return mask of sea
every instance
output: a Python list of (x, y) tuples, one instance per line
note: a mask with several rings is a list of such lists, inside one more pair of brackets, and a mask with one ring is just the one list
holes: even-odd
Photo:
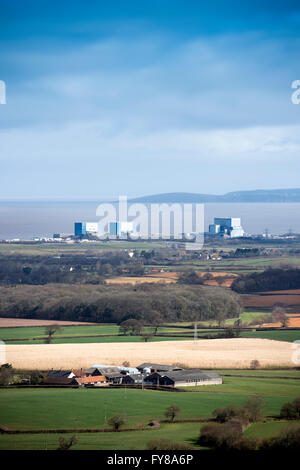
[[(75, 221), (86, 221), (95, 222), (99, 219), (96, 215), (96, 210), (101, 201), (83, 201), (79, 202), (71, 201), (66, 202), (36, 201), (8, 202), (0, 201), (0, 240), (20, 239), (25, 240), (30, 240), (35, 237), (52, 237), (54, 233), (73, 234)], [(244, 230), (249, 234), (261, 234), (267, 232), (276, 235), (287, 233), (300, 233), (300, 203), (208, 203), (204, 205), (205, 223), (205, 230), (208, 230), (209, 224), (213, 223), (214, 217), (240, 217)]]

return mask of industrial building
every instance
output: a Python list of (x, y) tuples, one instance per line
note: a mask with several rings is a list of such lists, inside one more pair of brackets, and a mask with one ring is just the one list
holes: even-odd
[(130, 233), (134, 232), (134, 227), (132, 222), (110, 222), (109, 225), (109, 235), (114, 237), (127, 236), (128, 233)]
[(79, 236), (86, 235), (86, 223), (84, 222), (75, 222), (74, 227), (74, 234), (75, 236)]
[(74, 225), (74, 234), (75, 236), (92, 235), (97, 235), (99, 231), (99, 224), (96, 222), (75, 222)]
[(214, 235), (218, 235), (220, 236), (233, 238), (240, 237), (244, 237), (245, 233), (241, 225), (241, 218), (214, 218), (214, 224), (209, 225), (209, 234)]

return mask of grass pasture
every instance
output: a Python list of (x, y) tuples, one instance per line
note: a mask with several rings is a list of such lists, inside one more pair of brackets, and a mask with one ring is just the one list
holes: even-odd
[[(77, 442), (72, 449), (77, 450), (141, 450), (146, 449), (147, 442), (154, 439), (165, 439), (186, 444), (195, 447), (196, 450), (201, 448), (194, 445), (195, 438), (199, 435), (202, 423), (175, 423), (173, 424), (162, 424), (159, 429), (151, 429), (144, 431), (117, 433), (83, 433), (77, 434)], [(69, 438), (74, 434), (31, 434), (29, 435), (23, 434), (16, 435), (0, 435), (0, 450), (56, 450), (58, 446), (59, 437)]]
[(136, 426), (140, 423), (146, 424), (150, 419), (163, 419), (166, 407), (176, 403), (182, 410), (180, 417), (184, 418), (209, 417), (213, 409), (233, 403), (242, 405), (249, 396), (259, 394), (263, 397), (265, 405), (265, 416), (277, 416), (283, 403), (296, 397), (299, 392), (299, 382), (291, 380), (277, 379), (263, 379), (232, 377), (225, 377), (224, 385), (202, 387), (200, 392), (195, 391), (178, 393), (147, 390), (138, 390), (125, 388), (119, 389), (43, 389), (39, 388), (5, 389), (0, 389), (0, 423), (12, 429), (48, 429), (97, 428), (106, 426), (106, 420), (111, 416), (117, 413), (123, 413), (127, 418), (127, 426)]
[[(209, 418), (216, 407), (223, 407), (233, 403), (241, 405), (251, 396), (260, 394), (264, 401), (264, 418), (276, 417), (284, 403), (293, 399), (298, 392), (296, 381), (291, 379), (255, 378), (249, 377), (224, 377), (224, 386), (201, 387), (201, 392), (196, 391), (177, 393), (146, 390), (124, 389), (44, 389), (38, 388), (0, 389), (0, 423), (8, 428), (19, 430), (60, 429), (106, 428), (109, 417), (117, 413), (122, 413), (127, 420), (126, 426), (145, 426), (152, 419), (164, 419), (164, 410), (173, 403), (180, 406), (182, 411), (179, 418)], [(145, 449), (148, 441), (154, 439), (166, 439), (187, 444), (199, 449), (194, 443), (199, 434), (202, 423), (198, 422), (179, 423), (171, 424), (163, 423), (159, 429), (118, 433), (77, 433), (78, 441), (73, 449), (100, 449), (123, 450)], [(59, 436), (68, 437), (74, 434), (34, 434), (0, 435), (0, 449), (57, 449)], [(278, 434), (287, 422), (271, 422), (252, 424), (244, 433), (249, 437), (270, 437)], [(277, 371), (278, 373), (290, 375), (292, 371)], [(276, 373), (273, 371), (252, 371), (258, 373)], [(292, 373), (298, 374), (299, 370)], [(242, 371), (246, 374), (250, 371)]]
[(279, 435), (282, 429), (289, 427), (300, 426), (300, 421), (273, 421), (271, 422), (259, 423), (255, 423), (251, 424), (249, 428), (244, 432), (244, 436), (248, 438), (268, 438), (275, 437)]

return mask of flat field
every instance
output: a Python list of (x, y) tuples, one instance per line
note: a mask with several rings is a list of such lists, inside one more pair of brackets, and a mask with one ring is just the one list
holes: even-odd
[(61, 326), (80, 325), (92, 325), (93, 323), (84, 322), (68, 321), (50, 320), (32, 319), (10, 318), (0, 318), (0, 328), (23, 327), (46, 326), (50, 325), (57, 324)]
[(292, 356), (293, 351), (289, 342), (276, 341), (254, 338), (235, 338), (231, 339), (200, 340), (196, 341), (164, 341), (153, 343), (137, 343), (131, 342), (106, 344), (102, 343), (76, 344), (6, 345), (6, 361), (12, 364), (14, 368), (31, 369), (41, 369), (77, 367), (87, 367), (97, 363), (118, 364), (129, 361), (132, 366), (145, 362), (183, 364), (192, 367), (217, 368), (248, 368), (252, 360), (257, 359), (263, 367), (272, 366), (282, 366), (293, 367)]
[[(164, 410), (173, 403), (181, 407), (180, 418), (188, 419), (197, 418), (210, 418), (213, 409), (235, 403), (240, 406), (251, 396), (260, 394), (264, 402), (264, 415), (269, 418), (277, 416), (283, 403), (292, 400), (299, 392), (294, 379), (253, 378), (249, 377), (224, 377), (224, 384), (220, 386), (202, 387), (201, 391), (176, 393), (146, 390), (124, 389), (45, 389), (36, 388), (10, 389), (0, 389), (0, 423), (8, 428), (19, 430), (65, 429), (102, 428), (108, 427), (107, 421), (113, 414), (122, 413), (127, 421), (126, 426), (146, 426), (151, 419), (164, 419)], [(118, 433), (77, 433), (78, 442), (73, 449), (145, 449), (147, 442), (153, 439), (167, 439), (177, 442), (183, 442), (200, 449), (194, 444), (202, 425), (199, 421), (187, 423), (161, 424), (160, 429)], [(59, 437), (69, 437), (73, 434), (38, 434), (0, 435), (0, 449), (57, 449)], [(287, 422), (254, 423), (245, 433), (250, 437), (269, 437), (278, 434)], [(291, 371), (280, 371), (282, 377), (289, 376)], [(261, 374), (272, 371), (254, 371)], [(242, 373), (248, 374), (249, 370)], [(299, 371), (293, 371), (296, 375)]]
[[(118, 389), (44, 389), (38, 388), (0, 389), (0, 423), (8, 428), (23, 430), (52, 429), (93, 428), (109, 427), (107, 423), (108, 418), (117, 413), (122, 413), (126, 418), (128, 426), (146, 425), (152, 419), (164, 419), (164, 410), (173, 403), (181, 407), (180, 418), (208, 418), (215, 408), (234, 403), (241, 405), (251, 396), (258, 394), (264, 399), (264, 416), (277, 416), (283, 403), (293, 399), (300, 393), (295, 380), (285, 379), (263, 379), (232, 377), (224, 377), (224, 385), (203, 386), (200, 392), (196, 391), (176, 393), (150, 390), (139, 390), (126, 388)], [(275, 381), (279, 388), (274, 387)]]
[(300, 293), (296, 294), (297, 293), (287, 294), (285, 290), (281, 293), (275, 293), (271, 292), (267, 294), (261, 294), (241, 295), (241, 299), (245, 308), (272, 308), (275, 304), (279, 303), (285, 306), (299, 306), (300, 311)]
[[(202, 449), (195, 445), (195, 440), (199, 435), (202, 423), (175, 423), (173, 424), (164, 424), (158, 429), (150, 429), (146, 431), (142, 431), (115, 433), (83, 433), (77, 434), (77, 442), (72, 449), (77, 450), (146, 450), (147, 442), (156, 439), (165, 439), (186, 444), (195, 448), (196, 451)], [(69, 439), (75, 434), (57, 434), (18, 434), (17, 439), (15, 435), (0, 435), (0, 450), (55, 450), (58, 448), (59, 438), (63, 437)]]

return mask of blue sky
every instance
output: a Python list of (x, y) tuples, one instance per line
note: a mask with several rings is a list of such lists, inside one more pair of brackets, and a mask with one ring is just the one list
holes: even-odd
[(299, 187), (300, 159), (300, 107), (291, 103), (291, 82), (300, 78), (300, 6), (298, 1), (217, 1), (213, 2), (164, 0), (156, 1), (50, 1), (46, 0), (15, 2), (0, 0), (0, 79), (5, 81), (7, 89), (7, 104), (0, 107), (0, 199), (98, 199), (125, 194), (129, 196), (177, 191), (221, 194), (230, 191), (246, 189)]

